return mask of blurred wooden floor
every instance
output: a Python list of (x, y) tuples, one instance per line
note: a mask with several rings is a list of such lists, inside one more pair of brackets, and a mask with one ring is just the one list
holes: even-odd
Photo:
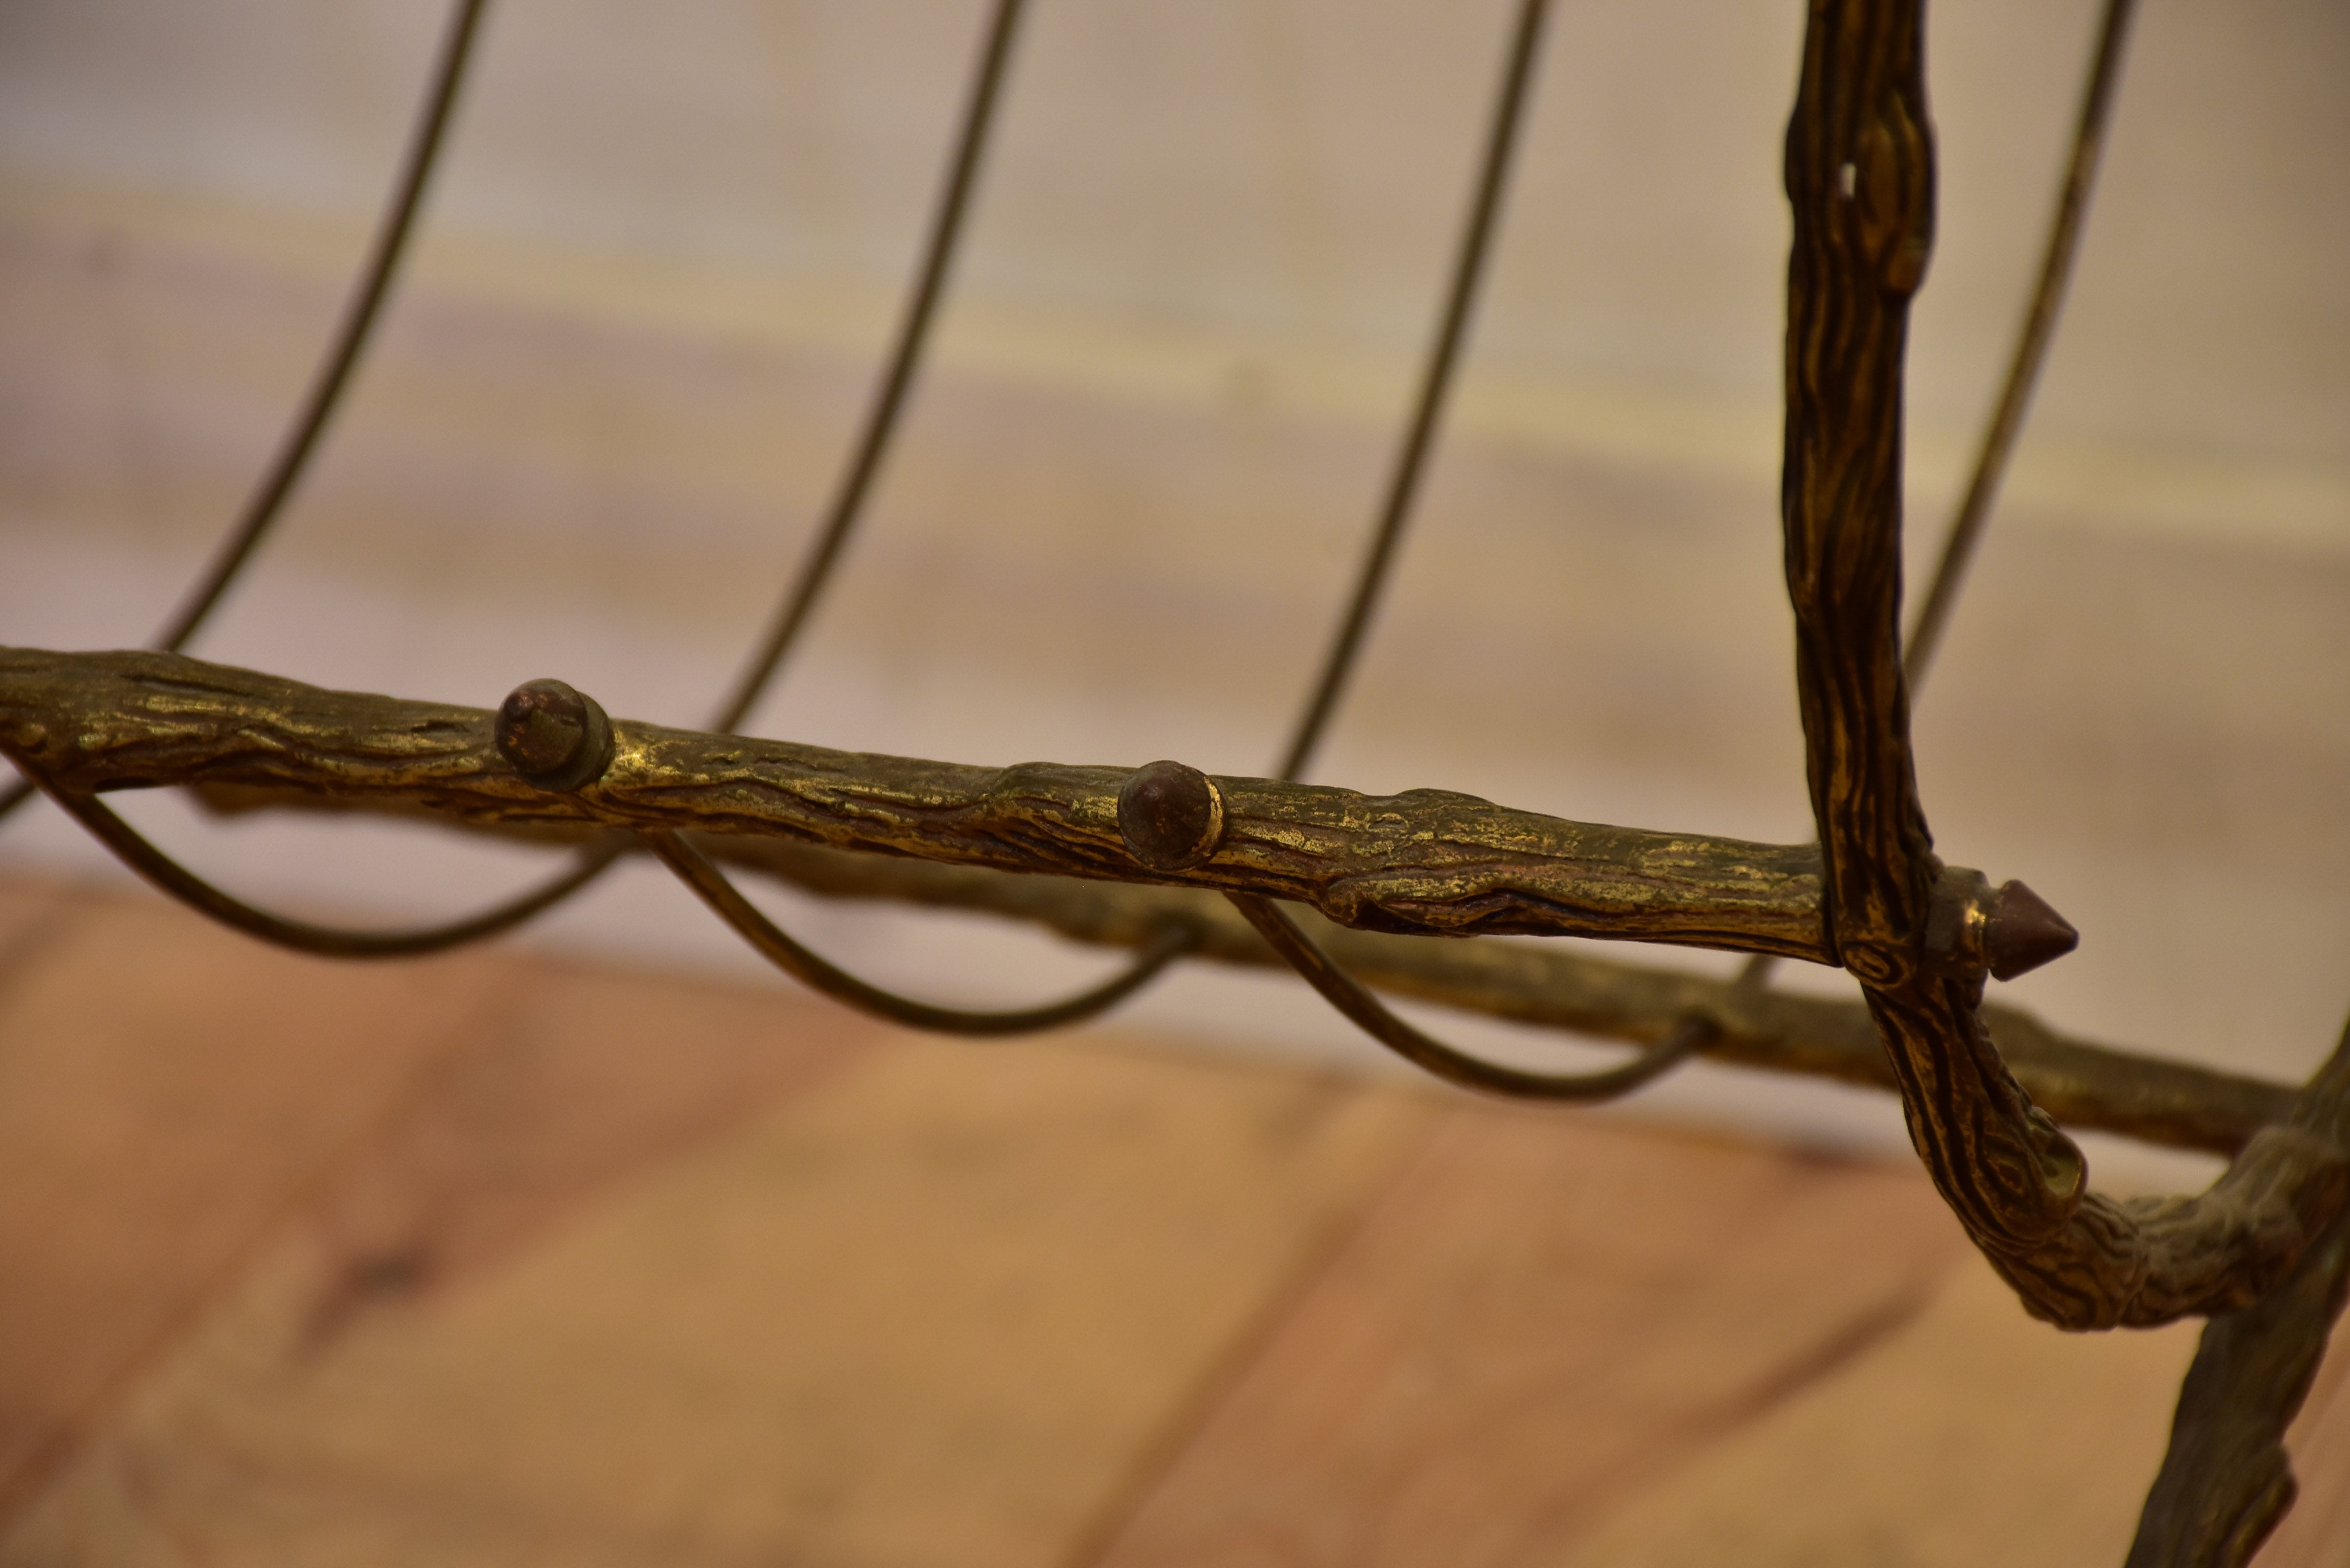
[[(981, 1046), (909, 1038), (784, 993), (484, 952), (396, 966), (336, 965), (267, 951), (148, 898), (0, 883), (0, 1562), (7, 1564), (776, 1563), (830, 1565), (1935, 1564), (2119, 1563), (2194, 1331), (2071, 1339), (2031, 1324), (1989, 1277), (1916, 1173), (1098, 1038)], [(2262, 1564), (2343, 1563), (2350, 1541), (2350, 1397), (2337, 1355), (2297, 1432), (2305, 1501)]]

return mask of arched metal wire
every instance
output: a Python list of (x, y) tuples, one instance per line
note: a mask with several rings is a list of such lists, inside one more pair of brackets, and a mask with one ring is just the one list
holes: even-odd
[[(840, 485), (761, 646), (720, 709), (713, 727), (732, 731), (767, 689), (831, 578), (897, 430), (960, 238), (1024, 0), (995, 0), (938, 204), (876, 398), (868, 410)], [(348, 383), (404, 248), (426, 179), (443, 142), (452, 104), (486, 0), (459, 0), (411, 148), (351, 309), (290, 435), (247, 516), (174, 624), (174, 650), (209, 612), (280, 512)], [(240, 900), (178, 863), (101, 804), (52, 794), (134, 870), (189, 906), (264, 940), (312, 954), (351, 959), (411, 957), (467, 945), (516, 928), (590, 884), (631, 849), (629, 835), (609, 835), (555, 877), (485, 910), (435, 925), (401, 930), (356, 931), (283, 917)]]
[[(283, 513), (350, 382), (403, 256), (422, 197), (445, 143), (453, 109), (487, 0), (454, 0), (404, 154), (351, 295), (296, 412), (237, 520), (217, 545), (213, 559), (148, 645), (161, 651), (179, 652), (200, 629)], [(0, 794), (0, 817), (4, 817), (36, 792), (30, 778), (21, 778)]]
[[(1459, 241), (1446, 300), (1362, 565), (1321, 673), (1284, 753), (1277, 776), (1294, 782), (1306, 771), (1327, 730), (1357, 662), (1416, 503), (1467, 337), (1526, 107), (1548, 8), (1546, 0), (1523, 0), (1512, 33), (1474, 196)], [(1544, 1074), (1491, 1064), (1435, 1040), (1397, 1016), (1324, 952), (1273, 902), (1256, 895), (1227, 895), (1263, 938), (1326, 1000), (1375, 1040), (1438, 1076), (1466, 1087), (1517, 1097), (1596, 1103), (1631, 1093), (1688, 1060), (1712, 1036), (1714, 1027), (1701, 1019), (1685, 1019), (1665, 1041), (1617, 1067), (1579, 1075)]]
[(2101, 159), (2136, 0), (2106, 0), (2066, 168), (2033, 290), (1991, 421), (1984, 432), (1962, 501), (1950, 524), (1936, 567), (1903, 647), (1904, 674), (1914, 693), (1931, 666), (2022, 426), (2050, 344), (2072, 271)]
[[(405, 931), (350, 931), (295, 919), (248, 904), (185, 868), (143, 836), (95, 795), (51, 788), (52, 798), (130, 868), (164, 892), (218, 922), (275, 945), (318, 956), (346, 959), (390, 959), (422, 956), (494, 936), (557, 903), (597, 875), (618, 856), (599, 847), (566, 873), (527, 894), (463, 920)], [(614, 836), (624, 847), (627, 836)]]
[[(1450, 272), (1437, 333), (1420, 374), (1415, 402), (1400, 436), (1382, 507), (1357, 576), (1349, 606), (1325, 659), (1323, 673), (1295, 728), (1282, 777), (1292, 778), (1302, 770), (1327, 724), (1359, 651), (1417, 493), (1458, 361), (1516, 145), (1548, 0), (1522, 0), (1477, 176), (1475, 190)], [(689, 861), (656, 843), (655, 851), (749, 942), (786, 971), (837, 999), (902, 1023), (959, 1033), (1003, 1033), (1057, 1026), (1094, 1015), (1137, 991), (1184, 949), (1164, 936), (1146, 948), (1132, 968), (1071, 1002), (1015, 1013), (973, 1013), (918, 1002), (855, 979), (802, 947), (755, 909), (720, 869), (697, 854)], [(873, 466), (862, 461), (851, 466), (842, 494), (861, 497)], [(795, 601), (778, 620), (776, 637), (786, 638), (803, 622), (808, 605)], [(829, 532), (820, 537), (810, 560), (830, 564), (841, 541)], [(880, 404), (892, 407), (905, 389), (895, 379), (885, 383)]]
[(1227, 893), (1227, 897), (1264, 939), (1326, 1001), (1378, 1043), (1436, 1076), (1465, 1087), (1516, 1098), (1591, 1103), (1612, 1099), (1637, 1089), (1687, 1060), (1713, 1036), (1716, 1027), (1703, 1018), (1684, 1018), (1663, 1042), (1615, 1068), (1580, 1075), (1551, 1075), (1490, 1063), (1434, 1039), (1396, 1015), (1309, 939), (1277, 903), (1258, 894)]
[(1419, 380), (1415, 403), (1397, 451), (1367, 553), (1318, 679), (1295, 726), (1274, 776), (1291, 783), (1302, 778), (1320, 744), (1359, 655), (1416, 500), (1462, 350), (1503, 197), (1548, 11), (1547, 0), (1521, 0), (1496, 98), (1475, 192), (1460, 237), (1442, 315)]
[(1057, 1002), (1019, 1010), (962, 1010), (920, 1002), (868, 982), (831, 963), (791, 937), (753, 905), (713, 864), (680, 836), (666, 830), (643, 833), (643, 841), (736, 932), (769, 961), (818, 992), (859, 1010), (908, 1027), (972, 1037), (999, 1037), (1035, 1033), (1074, 1024), (1104, 1013), (1154, 979), (1173, 961), (1199, 946), (1199, 934), (1179, 921), (1161, 928), (1128, 968), (1077, 995)]

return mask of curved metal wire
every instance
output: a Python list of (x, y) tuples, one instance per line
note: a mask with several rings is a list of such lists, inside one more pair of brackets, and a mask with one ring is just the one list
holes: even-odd
[[(1326, 658), (1323, 672), (1292, 737), (1281, 777), (1295, 778), (1318, 743), (1357, 655), (1412, 507), (1459, 356), (1488, 251), (1520, 126), (1548, 0), (1522, 0), (1471, 205), (1457, 249), (1443, 311), (1350, 605)], [(1183, 949), (1159, 953), (1166, 935), (1145, 950), (1132, 969), (1093, 992), (1056, 1007), (1014, 1013), (977, 1013), (934, 1008), (858, 981), (799, 945), (744, 901), (716, 868), (687, 848), (691, 863), (663, 850), (663, 858), (743, 935), (779, 966), (840, 1000), (898, 1022), (955, 1033), (1010, 1033), (1088, 1017), (1142, 986)], [(859, 504), (875, 473), (879, 454), (859, 452), (837, 497), (833, 524), (820, 535), (808, 557), (813, 567), (827, 570), (847, 536), (841, 519)], [(789, 603), (776, 619), (774, 640), (786, 640), (804, 621), (813, 599), (805, 596)], [(910, 322), (925, 318), (937, 291), (938, 276), (925, 274)], [(893, 411), (907, 388), (894, 376), (881, 389), (875, 407)], [(757, 698), (759, 676), (747, 680), (729, 711), (738, 718)], [(963, 163), (950, 184), (949, 204), (960, 201), (971, 171)]]
[[(1024, 0), (998, 0), (982, 50), (952, 162), (934, 214), (930, 240), (884, 375), (825, 518), (760, 648), (712, 727), (733, 731), (755, 705), (812, 614), (862, 513), (898, 425), (946, 281), (996, 107)], [(809, 950), (747, 901), (716, 867), (672, 834), (646, 834), (643, 840), (754, 949), (807, 985), (858, 1010), (910, 1027), (969, 1036), (1002, 1036), (1044, 1031), (1098, 1015), (1149, 982), (1177, 957), (1197, 946), (1197, 936), (1178, 926), (1167, 928), (1120, 973), (1077, 997), (1035, 1008), (997, 1011), (951, 1009), (926, 1003), (862, 980)]]
[(876, 392), (851, 461), (841, 478), (823, 524), (804, 558), (795, 587), (779, 607), (764, 641), (711, 727), (731, 732), (756, 703), (813, 609), (859, 516), (895, 431), (952, 262), (1024, 0), (998, 0), (980, 55), (948, 178), (939, 198), (921, 265), (900, 321), (887, 371)]
[(339, 403), (369, 338), (408, 243), (425, 188), (437, 162), (487, 0), (456, 0), (399, 177), (372, 241), (359, 281), (295, 418), (235, 528), (224, 541), (206, 573), (192, 588), (152, 645), (161, 651), (179, 651), (198, 630), (281, 514)]
[(1666, 1039), (1639, 1056), (1615, 1068), (1582, 1075), (1550, 1075), (1491, 1064), (1439, 1042), (1395, 1015), (1369, 991), (1329, 958), (1273, 900), (1255, 894), (1227, 892), (1227, 898), (1267, 941), (1326, 1002), (1379, 1043), (1434, 1075), (1460, 1085), (1511, 1097), (1587, 1103), (1615, 1098), (1648, 1083), (1686, 1061), (1718, 1033), (1717, 1026), (1700, 1016), (1684, 1019)]
[(2101, 159), (2135, 0), (2107, 0), (2087, 83), (2080, 105), (2072, 150), (2035, 286), (1992, 418), (1984, 434), (1964, 498), (1951, 523), (1933, 576), (1904, 645), (1903, 667), (1913, 693), (1931, 666), (2016, 441), (2054, 329)]
[[(796, 572), (773, 628), (712, 727), (731, 731), (767, 687), (830, 577), (896, 430), (960, 234), (1023, 0), (998, 0), (914, 285), (888, 361), (881, 389), (868, 412), (844, 483), (813, 547)], [(250, 935), (298, 950), (343, 958), (395, 958), (442, 950), (504, 932), (540, 914), (596, 880), (631, 847), (627, 836), (617, 836), (584, 852), (571, 867), (543, 884), (483, 911), (433, 926), (377, 932), (338, 929), (280, 917), (244, 903), (181, 866), (102, 804), (50, 792), (129, 866), (171, 896)], [(190, 600), (195, 615), (182, 614), (179, 639), (191, 634), (276, 514), (331, 410), (382, 298), (445, 125), (462, 66), (484, 0), (462, 0), (396, 201), (338, 348), (262, 493), (273, 499), (221, 559), (209, 587)]]
[(625, 835), (591, 851), (567, 872), (521, 897), (464, 919), (430, 928), (381, 931), (357, 931), (322, 926), (285, 917), (248, 905), (184, 868), (146, 839), (96, 796), (43, 785), (51, 797), (131, 869), (168, 894), (222, 924), (281, 947), (314, 955), (347, 959), (409, 958), (442, 951), (509, 929), (562, 899), (604, 869), (629, 846)]
[[(1355, 589), (1317, 682), (1280, 763), (1278, 777), (1294, 782), (1305, 772), (1325, 734), (1359, 654), (1413, 507), (1461, 353), (1501, 207), (1547, 11), (1547, 0), (1523, 0), (1513, 34), (1471, 211), (1460, 240), (1444, 309)], [(1666, 1040), (1631, 1063), (1589, 1075), (1545, 1075), (1487, 1063), (1440, 1043), (1401, 1020), (1319, 949), (1273, 903), (1256, 895), (1228, 895), (1266, 940), (1332, 1005), (1377, 1040), (1432, 1074), (1464, 1086), (1516, 1097), (1595, 1103), (1631, 1093), (1688, 1060), (1714, 1034), (1713, 1026), (1695, 1018), (1682, 1022)]]
[(1293, 783), (1304, 774), (1323, 737), (1359, 653), (1413, 506), (1463, 343), (1501, 206), (1547, 10), (1547, 0), (1522, 0), (1487, 137), (1479, 181), (1459, 244), (1443, 314), (1421, 376), (1414, 408), (1397, 454), (1369, 546), (1347, 608), (1324, 663), (1322, 673), (1290, 740), (1275, 776)]
[(1032, 1033), (1072, 1024), (1100, 1014), (1144, 986), (1178, 958), (1198, 948), (1200, 933), (1180, 922), (1165, 926), (1128, 968), (1097, 985), (1058, 1002), (1017, 1011), (975, 1011), (949, 1008), (915, 1001), (857, 978), (800, 944), (744, 898), (722, 871), (676, 833), (660, 829), (641, 835), (647, 845), (733, 929), (772, 962), (812, 988), (866, 1012), (918, 1029), (972, 1037), (996, 1037)]
[[(280, 515), (338, 407), (368, 341), (407, 244), (421, 199), (446, 138), (446, 131), (487, 0), (455, 0), (395, 182), (381, 213), (356, 286), (291, 424), (234, 525), (222, 539), (209, 566), (148, 646), (161, 651), (178, 652), (203, 625)], [(29, 775), (0, 792), (0, 819), (36, 792)]]

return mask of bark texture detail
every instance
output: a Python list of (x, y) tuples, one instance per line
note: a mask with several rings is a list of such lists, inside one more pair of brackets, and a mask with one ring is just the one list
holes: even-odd
[[(2297, 1489), (2282, 1439), (2307, 1395), (2350, 1290), (2350, 1212), (2338, 1216), (2283, 1281), (2255, 1303), (2215, 1318), (2206, 1327), (2181, 1391), (2167, 1454), (2143, 1511), (2126, 1568), (2243, 1568), (2290, 1508)], [(2350, 1138), (2350, 1024), (2331, 1059), (2294, 1101), (2293, 1127), (2339, 1144)]]
[(1306, 904), (1347, 928), (1429, 935), (1565, 934), (1671, 942), (1824, 961), (1815, 849), (1571, 823), (1440, 790), (1374, 797), (1342, 789), (1243, 778), (1219, 778), (1228, 825), (1211, 860), (1176, 872), (1136, 861), (1118, 833), (1117, 798), (1131, 770), (1035, 763), (997, 769), (857, 753), (614, 720), (614, 759), (600, 777), (567, 793), (530, 784), (494, 749), (490, 711), (319, 689), (172, 655), (0, 649), (0, 748), (57, 789), (89, 793), (163, 784), (275, 785), (338, 795), (411, 799), (461, 819), (764, 836), (993, 869), (1254, 892)]
[(1922, 0), (1813, 0), (1796, 107), (1787, 134), (1785, 180), (1794, 223), (1788, 286), (1783, 527), (1810, 790), (1822, 844), (1825, 944), (1861, 982), (1887, 1046), (1913, 1141), (1931, 1177), (1970, 1234), (2036, 1315), (2074, 1330), (2152, 1323), (2246, 1307), (2286, 1274), (2345, 1201), (2345, 1159), (2331, 1139), (2301, 1126), (2263, 1130), (2215, 1187), (2197, 1198), (2115, 1202), (2087, 1190), (2085, 1159), (2017, 1082), (1981, 1023), (1981, 976), (1933, 972), (1922, 961), (1927, 915), (1939, 869), (1915, 780), (1899, 640), (1903, 364), (1909, 303), (1925, 273), (1933, 224), (1934, 159), (1924, 84)]

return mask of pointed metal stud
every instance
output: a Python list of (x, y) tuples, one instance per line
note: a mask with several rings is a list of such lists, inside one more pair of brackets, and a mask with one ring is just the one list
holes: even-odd
[(1929, 969), (1953, 975), (1989, 973), (2001, 981), (2013, 979), (2071, 951), (2078, 945), (2079, 931), (2021, 881), (2011, 880), (1994, 890), (1981, 872), (1960, 867), (1944, 867), (1938, 879), (1927, 923), (1923, 952)]
[(2079, 931), (2022, 882), (2011, 879), (2000, 888), (1990, 901), (1982, 925), (1981, 947), (1984, 960), (1993, 978), (2005, 981), (2042, 966), (2074, 950), (2079, 943)]

